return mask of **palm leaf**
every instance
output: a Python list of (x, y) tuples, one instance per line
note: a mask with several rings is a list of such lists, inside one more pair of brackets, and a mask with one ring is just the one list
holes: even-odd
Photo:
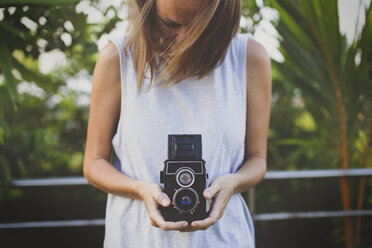
[[(366, 13), (366, 22), (360, 40), (357, 45), (349, 46), (345, 38), (339, 31), (338, 0), (304, 0), (300, 1), (290, 0), (269, 0), (269, 4), (277, 10), (280, 18), (275, 25), (281, 37), (280, 44), (280, 51), (285, 59), (284, 63), (278, 63), (274, 64), (282, 74), (282, 78), (302, 90), (306, 108), (315, 119), (320, 137), (327, 142), (322, 143), (328, 149), (334, 149), (343, 168), (349, 168), (351, 159), (355, 160), (353, 145), (359, 137), (360, 130), (366, 130), (371, 111), (372, 88), (371, 84), (372, 72), (372, 56), (371, 51), (372, 37), (371, 6)], [(349, 187), (347, 180), (341, 180), (344, 210), (350, 209)], [(350, 245), (351, 239), (350, 219), (345, 219), (345, 238), (347, 245)], [(354, 60), (361, 55), (361, 61), (358, 65)]]
[(2, 109), (0, 109), (0, 144), (3, 144), (4, 142), (4, 137), (10, 134), (10, 131), (8, 126), (6, 122), (5, 121), (2, 111)]
[(0, 56), (0, 68), (2, 71), (3, 76), (4, 74), (6, 84), (12, 99), (14, 108), (16, 109), (20, 99), (17, 90), (17, 81), (13, 75), (12, 70), (11, 60), (10, 57), (11, 57), (5, 44), (4, 41), (0, 41), (0, 54), (3, 56)]

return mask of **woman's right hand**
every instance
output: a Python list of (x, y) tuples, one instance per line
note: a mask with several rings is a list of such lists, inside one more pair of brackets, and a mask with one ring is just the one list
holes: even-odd
[(160, 206), (167, 207), (171, 204), (169, 197), (162, 191), (162, 187), (158, 184), (149, 182), (143, 182), (139, 190), (140, 190), (139, 194), (141, 198), (144, 202), (148, 212), (152, 226), (160, 228), (167, 231), (170, 230), (183, 230), (188, 227), (188, 223), (185, 221), (181, 221), (175, 222), (165, 221), (161, 213)]

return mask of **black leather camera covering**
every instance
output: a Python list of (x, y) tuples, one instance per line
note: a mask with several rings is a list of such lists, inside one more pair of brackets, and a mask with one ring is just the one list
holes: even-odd
[(168, 160), (201, 160), (202, 158), (202, 146), (201, 135), (168, 135)]
[[(172, 202), (170, 206), (162, 209), (161, 208), (163, 216), (166, 221), (176, 221), (185, 220), (190, 223), (195, 220), (201, 220), (207, 218), (208, 214), (206, 210), (206, 200), (203, 195), (203, 192), (206, 187), (207, 174), (205, 167), (206, 162), (202, 158), (201, 135), (184, 135), (168, 135), (168, 159), (164, 161), (164, 170), (160, 172), (160, 182), (164, 184), (164, 191), (168, 196)], [(177, 177), (181, 171), (185, 171), (190, 172), (193, 176), (193, 183), (187, 187), (183, 187), (177, 180)], [(185, 194), (186, 200), (190, 200), (190, 208), (185, 212), (177, 202), (182, 198), (182, 194)], [(193, 209), (191, 206), (196, 206)]]

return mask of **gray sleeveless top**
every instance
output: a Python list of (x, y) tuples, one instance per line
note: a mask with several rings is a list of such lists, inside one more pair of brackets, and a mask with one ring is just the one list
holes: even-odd
[[(120, 172), (137, 180), (144, 180), (159, 183), (159, 171), (163, 169), (163, 161), (167, 159), (168, 143), (168, 134), (202, 134), (202, 154), (209, 177), (208, 184), (220, 176), (236, 172), (243, 162), (245, 147), (246, 113), (246, 47), (248, 35), (238, 34), (233, 39), (223, 62), (210, 74), (199, 80), (192, 77), (185, 80), (174, 86), (165, 88), (155, 87), (148, 92), (149, 80), (145, 79), (142, 94), (138, 94), (137, 87), (137, 78), (131, 55), (125, 56), (122, 47), (124, 37), (110, 39), (120, 51), (121, 85), (121, 112), (116, 133), (113, 138), (112, 143), (115, 153), (113, 164)], [(207, 248), (226, 247), (255, 247), (254, 240), (254, 229), (250, 213), (244, 200), (240, 194), (234, 194), (225, 209), (223, 217), (207, 230), (188, 233), (182, 233), (178, 231), (167, 231), (151, 226), (147, 210), (142, 201), (131, 199), (109, 194), (107, 202), (104, 247), (167, 248), (174, 247), (178, 248), (197, 247)]]

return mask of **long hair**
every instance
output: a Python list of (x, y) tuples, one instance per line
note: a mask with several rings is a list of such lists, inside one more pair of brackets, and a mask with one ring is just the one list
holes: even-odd
[[(136, 73), (137, 71), (137, 88), (140, 93), (148, 70), (150, 73), (150, 89), (153, 84), (154, 80), (162, 86), (173, 85), (180, 82), (188, 77), (193, 76), (199, 79), (205, 76), (218, 66), (224, 59), (233, 36), (238, 32), (241, 13), (241, 0), (201, 0), (201, 7), (193, 20), (189, 25), (182, 40), (176, 46), (172, 44), (161, 53), (157, 52), (157, 42), (161, 38), (156, 26), (154, 19), (155, 5), (156, 0), (129, 0), (129, 31), (124, 48), (127, 55), (131, 50)], [(155, 78), (155, 74), (160, 76)]]

